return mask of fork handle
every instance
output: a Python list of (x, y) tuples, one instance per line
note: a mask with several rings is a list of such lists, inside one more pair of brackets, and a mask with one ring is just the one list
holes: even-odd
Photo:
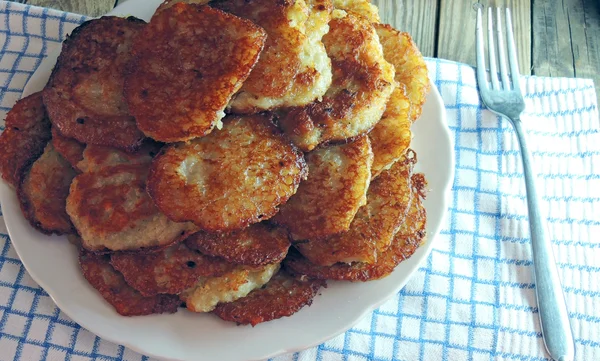
[(534, 275), (539, 315), (543, 337), (546, 348), (553, 359), (560, 361), (573, 361), (575, 351), (573, 338), (564, 296), (559, 278), (551, 242), (548, 236), (546, 228), (540, 213), (539, 200), (536, 189), (535, 179), (531, 163), (531, 155), (528, 149), (521, 124), (521, 120), (517, 118), (512, 120), (520, 146), (527, 196)]

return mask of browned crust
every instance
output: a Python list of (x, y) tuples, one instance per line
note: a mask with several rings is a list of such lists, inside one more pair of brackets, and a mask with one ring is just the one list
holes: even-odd
[(301, 45), (305, 40), (306, 36), (291, 26), (287, 14), (289, 8), (295, 6), (295, 1), (287, 0), (257, 0), (253, 1), (239, 0), (218, 0), (210, 3), (212, 7), (218, 8), (232, 14), (251, 20), (266, 30), (268, 36), (266, 40), (265, 47), (256, 66), (242, 87), (241, 92), (248, 92), (258, 97), (280, 97), (286, 94), (293, 84), (294, 78), (298, 75), (301, 63), (299, 58)]
[(82, 159), (76, 166), (83, 172), (95, 172), (110, 167), (126, 164), (145, 164), (149, 165), (152, 160), (159, 152), (163, 144), (155, 142), (151, 139), (147, 138), (142, 144), (139, 149), (134, 152), (125, 152), (115, 148), (102, 146), (92, 145), (87, 146), (82, 155)]
[(41, 91), (28, 96), (18, 101), (8, 113), (5, 122), (5, 129), (0, 136), (0, 171), (4, 180), (10, 185), (16, 189), (19, 185), (24, 172), (43, 152), (46, 145), (51, 138), (50, 129), (50, 123), (43, 105)]
[(430, 90), (429, 72), (425, 60), (422, 55), (416, 44), (408, 33), (398, 31), (391, 26), (386, 24), (374, 24), (376, 30), (383, 48), (385, 58), (396, 68), (395, 80), (406, 87), (406, 93), (411, 103), (411, 107), (409, 113), (409, 117), (413, 122), (420, 117), (423, 105)]
[(73, 168), (77, 169), (77, 165), (83, 158), (83, 153), (86, 146), (83, 144), (72, 138), (66, 137), (60, 133), (56, 127), (52, 127), (52, 144), (57, 152), (66, 160), (70, 163)]
[[(306, 178), (307, 169), (303, 154), (287, 141), (270, 120), (264, 114), (241, 117), (230, 117), (224, 121), (223, 129), (188, 143), (175, 144), (165, 147), (152, 163), (147, 186), (148, 192), (160, 210), (175, 222), (192, 221), (202, 230), (210, 232), (228, 232), (242, 229), (251, 224), (269, 219), (278, 211), (277, 207), (287, 201), (296, 191), (300, 181)], [(183, 163), (193, 164), (188, 170), (194, 176), (182, 176), (179, 170)], [(263, 183), (257, 185), (257, 179)]]
[(186, 244), (192, 249), (196, 249), (207, 255), (223, 258), (225, 260), (232, 263), (253, 266), (258, 266), (276, 263), (280, 263), (285, 257), (289, 248), (290, 244), (287, 233), (284, 229), (271, 226), (263, 222), (249, 226), (243, 230), (229, 233), (215, 233), (199, 232), (193, 235), (186, 240)]
[(373, 264), (360, 263), (344, 264), (340, 263), (330, 266), (319, 266), (311, 263), (296, 251), (291, 250), (284, 262), (284, 267), (294, 274), (320, 279), (359, 281), (367, 281), (382, 278), (390, 274), (398, 264), (412, 255), (422, 243), (425, 237), (426, 211), (422, 203), (425, 193), (426, 182), (423, 174), (415, 174), (412, 178), (412, 199), (410, 211), (400, 229), (396, 234), (392, 243), (388, 249), (378, 253), (377, 262)]
[(145, 297), (126, 283), (122, 275), (113, 268), (110, 263), (110, 256), (106, 255), (96, 255), (81, 250), (79, 257), (79, 262), (83, 275), (90, 284), (97, 290), (107, 302), (113, 306), (118, 313), (124, 316), (140, 316), (144, 315), (176, 312), (180, 304), (179, 298), (175, 295), (171, 295), (163, 294), (150, 297)]
[(234, 269), (236, 265), (226, 262), (221, 259), (204, 255), (197, 251), (192, 250), (181, 242), (162, 251), (149, 254), (138, 254), (114, 253), (111, 257), (111, 264), (117, 271), (121, 272), (129, 285), (145, 296), (152, 296), (158, 294), (178, 294), (195, 285), (200, 277), (218, 277)]
[(83, 240), (83, 246), (90, 251), (104, 252), (106, 248), (115, 251), (125, 251), (140, 250), (149, 251), (163, 248), (174, 243), (195, 231), (194, 227), (190, 224), (179, 224), (169, 221), (156, 207), (146, 192), (146, 178), (148, 163), (142, 164), (125, 164), (104, 168), (96, 172), (82, 173), (74, 178), (67, 201), (67, 211)]
[(82, 143), (112, 146), (127, 150), (134, 150), (139, 146), (144, 137), (143, 133), (137, 128), (135, 120), (129, 113), (123, 98), (124, 68), (131, 58), (130, 49), (131, 40), (144, 26), (144, 22), (135, 18), (103, 17), (88, 21), (76, 28), (63, 44), (61, 53), (44, 92), (44, 101), (53, 124), (66, 137), (73, 138)]
[(291, 276), (283, 270), (280, 270), (264, 287), (253, 291), (245, 297), (230, 303), (223, 303), (218, 305), (213, 312), (222, 319), (244, 325), (250, 324), (254, 326), (260, 323), (266, 322), (284, 317), (289, 317), (304, 307), (312, 304), (312, 300), (316, 295), (321, 287), (325, 287), (326, 283), (322, 280), (308, 280), (302, 281)]
[(382, 173), (380, 177), (373, 181), (368, 189), (366, 204), (358, 210), (348, 230), (325, 238), (318, 238), (294, 242), (295, 247), (312, 262), (319, 265), (328, 266), (338, 262), (359, 262), (372, 263), (376, 262), (378, 253), (384, 250), (389, 246), (408, 211), (410, 202), (410, 178), (414, 159), (407, 158), (403, 161), (396, 163), (391, 169)]
[(91, 253), (98, 255), (110, 255), (118, 253), (121, 254), (144, 255), (155, 254), (153, 253), (161, 252), (170, 247), (174, 246), (183, 242), (198, 230), (194, 229), (189, 229), (191, 230), (182, 231), (178, 236), (174, 238), (169, 242), (165, 242), (161, 245), (153, 246), (141, 247), (133, 249), (115, 251), (110, 249), (106, 247), (100, 247), (92, 249), (86, 249), (83, 244), (83, 240), (79, 234), (76, 235), (78, 236), (80, 245), (86, 252)]
[(373, 155), (368, 137), (364, 136), (354, 142), (344, 145), (327, 147), (310, 152), (305, 156), (310, 171), (307, 180), (301, 183), (296, 194), (282, 207), (280, 211), (273, 219), (275, 223), (285, 226), (290, 232), (293, 239), (300, 240), (322, 238), (348, 230), (359, 208), (365, 204), (367, 190), (370, 184)]
[(42, 155), (25, 174), (16, 191), (23, 214), (33, 227), (45, 234), (64, 234), (74, 232), (74, 228), (65, 209), (70, 184), (76, 173), (69, 163), (48, 144), (45, 151)]
[(387, 104), (386, 109), (382, 118), (368, 135), (371, 141), (374, 158), (372, 168), (372, 177), (375, 178), (384, 170), (389, 168), (394, 163), (403, 157), (411, 143), (412, 135), (410, 128), (412, 123), (408, 116), (411, 108), (409, 100), (405, 93), (405, 86), (400, 86), (394, 90)]
[(305, 106), (281, 110), (280, 124), (285, 133), (303, 151), (311, 151), (320, 144), (337, 143), (368, 133), (379, 120), (385, 108), (385, 104), (393, 88), (393, 71), (378, 50), (378, 39), (374, 27), (362, 17), (350, 13), (346, 17), (333, 19), (329, 24), (331, 30), (322, 39), (332, 63), (333, 79), (331, 86), (321, 101), (316, 101)]
[(186, 141), (208, 134), (222, 117), (222, 113), (232, 96), (240, 87), (256, 63), (266, 39), (266, 32), (251, 22), (210, 7), (178, 3), (156, 14), (136, 39), (133, 49), (135, 55), (127, 70), (125, 94), (130, 111), (135, 117), (139, 128), (147, 135), (157, 140), (167, 142)]
[(363, 17), (372, 23), (379, 23), (381, 20), (379, 14), (379, 10), (376, 5), (371, 4), (371, 0), (333, 0), (334, 8), (343, 10), (347, 12), (351, 12), (359, 16)]

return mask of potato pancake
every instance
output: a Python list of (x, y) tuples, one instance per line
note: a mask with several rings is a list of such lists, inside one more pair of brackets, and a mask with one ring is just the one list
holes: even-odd
[(253, 266), (258, 266), (275, 263), (280, 263), (285, 257), (290, 246), (290, 242), (288, 238), (288, 233), (284, 229), (272, 226), (262, 222), (250, 226), (242, 230), (229, 233), (217, 233), (199, 232), (189, 237), (185, 242), (192, 249), (198, 250), (204, 254), (221, 258), (231, 263)]
[(224, 320), (235, 322), (242, 325), (250, 324), (254, 326), (260, 323), (267, 322), (272, 320), (290, 316), (311, 303), (321, 287), (327, 286), (324, 280), (300, 280), (293, 277), (283, 270), (280, 270), (264, 287), (250, 292), (247, 296), (232, 302), (219, 304), (212, 312)]
[(110, 255), (96, 255), (85, 251), (81, 251), (79, 257), (79, 262), (83, 275), (86, 279), (102, 296), (105, 300), (113, 306), (118, 313), (124, 316), (136, 316), (165, 313), (175, 313), (180, 305), (180, 301), (177, 296), (163, 294), (150, 297), (145, 297), (128, 285), (121, 274), (110, 265)]
[(409, 99), (404, 93), (404, 86), (399, 86), (392, 94), (382, 118), (368, 135), (371, 142), (374, 155), (373, 165), (371, 171), (373, 178), (376, 178), (382, 171), (390, 168), (393, 164), (404, 156), (412, 140), (412, 133), (410, 129), (412, 123), (408, 116), (411, 108)]
[(403, 84), (406, 88), (406, 93), (410, 101), (411, 105), (409, 116), (413, 123), (421, 114), (423, 105), (430, 90), (430, 83), (427, 66), (421, 53), (409, 34), (405, 32), (400, 32), (389, 25), (379, 24), (374, 24), (376, 30), (383, 48), (385, 59), (395, 66), (396, 72), (395, 78), (398, 83)]
[(348, 230), (359, 208), (366, 203), (366, 196), (371, 177), (371, 165), (373, 161), (373, 154), (369, 140), (366, 136), (362, 136), (354, 142), (342, 145), (325, 147), (306, 154), (306, 160), (309, 170), (307, 180), (301, 183), (298, 190), (273, 218), (274, 222), (286, 227), (295, 241), (307, 240), (325, 237)]
[(226, 302), (231, 302), (246, 296), (252, 291), (260, 288), (265, 285), (280, 268), (280, 264), (273, 264), (255, 268), (251, 268), (240, 266), (222, 276), (214, 277), (201, 278), (196, 285), (180, 294), (181, 300), (186, 303), (188, 310), (195, 312), (211, 312), (219, 303)]
[(178, 294), (195, 285), (200, 277), (218, 277), (234, 269), (236, 265), (226, 262), (221, 259), (204, 255), (187, 247), (183, 242), (163, 250), (148, 254), (118, 252), (111, 255), (111, 264), (118, 271), (122, 273), (127, 283), (144, 296), (152, 296), (158, 294)]
[(19, 100), (8, 113), (5, 122), (5, 128), (0, 137), (0, 148), (3, 150), (0, 153), (0, 172), (4, 180), (13, 187), (17, 188), (21, 180), (23, 173), (44, 151), (45, 146), (51, 138), (51, 125), (47, 116), (42, 100), (42, 94), (38, 92)]
[(278, 207), (289, 199), (295, 193), (301, 180), (306, 178), (307, 168), (303, 155), (287, 141), (271, 121), (264, 115), (229, 117), (224, 121), (223, 129), (187, 143), (180, 143), (167, 146), (153, 161), (148, 181), (148, 191), (160, 210), (175, 222), (192, 221), (202, 230), (212, 232), (225, 232), (238, 230), (253, 224), (270, 218), (278, 211)]
[(134, 57), (128, 67), (126, 78), (125, 95), (129, 109), (136, 119), (138, 127), (148, 136), (158, 141), (167, 142), (186, 141), (209, 134), (225, 115), (224, 111), (231, 98), (242, 85), (257, 61), (266, 40), (266, 34), (263, 29), (249, 21), (210, 7), (178, 3), (157, 13), (134, 41), (133, 48)]
[(127, 150), (137, 149), (145, 135), (137, 128), (135, 120), (129, 113), (123, 97), (123, 88), (125, 67), (131, 58), (131, 41), (145, 25), (143, 21), (134, 17), (124, 18), (108, 16), (85, 22), (75, 29), (63, 43), (61, 53), (43, 94), (44, 102), (53, 125), (66, 137), (73, 138), (82, 143), (112, 146)]
[(396, 86), (394, 67), (384, 59), (383, 51), (374, 27), (365, 19), (357, 15), (338, 10), (334, 14), (334, 19), (329, 23), (330, 31), (322, 39), (332, 63), (333, 71), (333, 82), (321, 101), (315, 102), (303, 107), (297, 107), (281, 111), (280, 124), (288, 137), (303, 151), (310, 151), (320, 144), (332, 142), (343, 142), (369, 132), (381, 118), (391, 95)]
[(149, 165), (152, 160), (160, 151), (162, 144), (147, 139), (138, 150), (132, 153), (124, 152), (112, 147), (96, 146), (93, 145), (87, 146), (83, 153), (83, 159), (77, 164), (77, 168), (83, 172), (94, 172), (106, 168), (124, 164), (144, 164)]
[(319, 266), (312, 263), (295, 251), (291, 251), (285, 261), (286, 268), (295, 274), (320, 279), (359, 281), (367, 281), (382, 278), (390, 274), (398, 264), (412, 255), (422, 243), (425, 237), (426, 211), (422, 203), (425, 193), (426, 183), (422, 174), (414, 174), (412, 178), (412, 197), (410, 210), (399, 231), (394, 235), (394, 239), (389, 248), (379, 253), (375, 264), (370, 264), (358, 262), (349, 264), (343, 263), (338, 263), (331, 266)]
[(55, 150), (52, 144), (48, 143), (41, 157), (35, 161), (22, 180), (18, 188), (17, 193), (22, 212), (29, 221), (32, 226), (46, 234), (59, 234), (72, 233), (74, 229), (70, 219), (66, 212), (66, 200), (72, 180), (75, 176), (75, 172), (71, 165)]
[(77, 170), (77, 165), (83, 158), (83, 153), (86, 146), (87, 145), (83, 144), (72, 138), (66, 137), (60, 133), (56, 127), (52, 127), (51, 131), (52, 135), (52, 144), (54, 148), (63, 158), (69, 162), (73, 168)]
[(357, 262), (376, 263), (378, 251), (383, 251), (389, 247), (394, 235), (398, 230), (408, 210), (410, 201), (410, 177), (413, 163), (410, 158), (405, 161), (396, 163), (390, 170), (384, 172), (370, 184), (367, 194), (367, 203), (359, 209), (350, 226), (349, 230), (329, 237), (306, 240), (295, 242), (294, 246), (315, 265), (329, 266), (339, 262), (346, 263)]
[(67, 199), (67, 212), (83, 240), (83, 247), (90, 251), (100, 252), (107, 251), (153, 250), (163, 248), (184, 239), (190, 234), (195, 232), (196, 228), (190, 223), (177, 223), (170, 220), (156, 208), (152, 200), (146, 191), (146, 182), (148, 170), (148, 163), (128, 164), (104, 168), (95, 172), (86, 172), (76, 176), (71, 185), (70, 193)]
[(358, 14), (365, 18), (372, 23), (379, 23), (380, 21), (379, 10), (376, 6), (372, 4), (370, 0), (332, 0), (335, 8)]
[(332, 81), (331, 62), (328, 57), (321, 39), (328, 30), (328, 24), (332, 8), (330, 0), (256, 0), (252, 1), (240, 0), (218, 0), (210, 3), (210, 5), (254, 22), (266, 30), (268, 35), (264, 49), (256, 66), (230, 105), (232, 111), (236, 113), (254, 113), (283, 106), (299, 106), (307, 104), (324, 95)]

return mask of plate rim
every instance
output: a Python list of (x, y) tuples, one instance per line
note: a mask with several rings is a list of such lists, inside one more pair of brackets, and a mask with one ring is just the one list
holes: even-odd
[[(438, 117), (435, 121), (440, 130), (444, 130), (443, 135), (449, 146), (445, 161), (448, 162), (449, 172), (445, 174), (446, 182), (441, 190), (443, 203), (439, 205), (443, 210), (440, 220), (434, 227), (433, 233), (428, 226), (427, 242), (410, 258), (416, 263), (411, 272), (403, 280), (387, 290), (385, 296), (380, 298), (377, 302), (372, 303), (362, 311), (345, 318), (344, 325), (324, 336), (319, 337), (311, 343), (289, 348), (275, 348), (259, 358), (249, 359), (255, 361), (274, 357), (288, 353), (296, 352), (317, 346), (345, 332), (390, 299), (403, 288), (414, 275), (430, 254), (434, 244), (447, 218), (449, 205), (451, 201), (455, 167), (454, 149), (451, 132), (447, 124), (444, 102), (434, 82), (430, 80), (431, 90), (426, 100), (426, 104), (433, 102), (439, 111)], [(105, 332), (97, 332), (96, 327), (87, 320), (82, 321), (80, 317), (74, 317), (70, 306), (62, 301), (60, 297), (55, 297), (54, 293), (48, 292), (48, 286), (43, 277), (35, 272), (31, 272), (27, 262), (23, 260), (22, 253), (18, 240), (20, 236), (13, 239), (10, 222), (5, 222), (13, 246), (23, 265), (33, 280), (46, 292), (61, 311), (82, 327), (101, 338), (116, 344), (124, 346), (136, 352), (161, 359), (188, 360), (184, 358), (173, 358), (167, 355), (151, 353), (139, 345), (128, 340), (120, 340)], [(44, 58), (24, 88), (23, 97), (37, 90), (34, 83), (39, 77), (39, 72), (47, 68), (47, 64), (52, 61), (51, 68), (54, 64), (53, 57), (59, 53), (62, 46), (58, 45), (56, 50)], [(117, 7), (106, 15), (113, 15), (129, 13), (129, 9), (134, 4), (145, 0), (130, 0)], [(15, 192), (2, 183), (2, 194), (7, 191)], [(2, 196), (2, 206), (6, 202), (5, 197)]]

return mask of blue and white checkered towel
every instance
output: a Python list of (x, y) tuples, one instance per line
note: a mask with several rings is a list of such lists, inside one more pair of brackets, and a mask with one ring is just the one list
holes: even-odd
[[(293, 355), (280, 356), (277, 360), (547, 360), (540, 332), (532, 273), (525, 195), (517, 144), (509, 124), (483, 109), (480, 103), (473, 68), (448, 61), (428, 60), (432, 76), (445, 101), (449, 125), (454, 135), (457, 168), (448, 220), (427, 261), (401, 292), (350, 330), (318, 347)], [(525, 124), (547, 216), (576, 343), (577, 360), (600, 360), (600, 171), (600, 123), (593, 84), (591, 80), (526, 77), (523, 82), (527, 103)], [(47, 294), (29, 277), (11, 245), (4, 223), (0, 222), (0, 360), (138, 360), (147, 358), (118, 345), (107, 342), (84, 330), (58, 310)], [(4, 119), (6, 113), (20, 96), (24, 86), (44, 55), (56, 47), (70, 30), (86, 18), (80, 16), (0, 1), (0, 118)]]

